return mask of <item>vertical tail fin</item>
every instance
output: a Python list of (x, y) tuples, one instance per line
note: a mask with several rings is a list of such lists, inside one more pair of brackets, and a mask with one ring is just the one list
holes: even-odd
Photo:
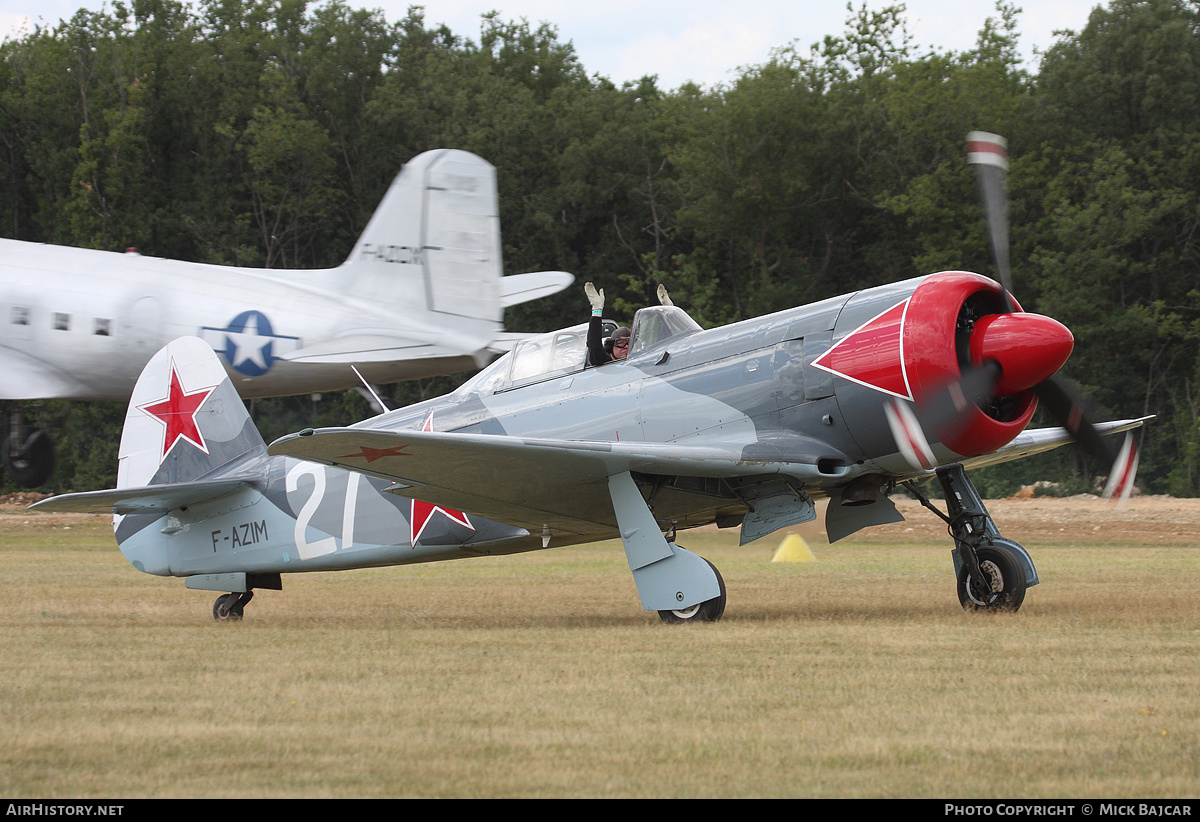
[(393, 182), (343, 266), (351, 293), (371, 295), (373, 301), (499, 325), (505, 307), (556, 293), (571, 284), (573, 276), (564, 272), (540, 272), (503, 276), (496, 168), (481, 158), (462, 150), (442, 149), (425, 152), (410, 160)]
[(385, 303), (399, 302), (436, 312), (499, 323), (502, 319), (501, 280), (502, 273), (496, 169), (477, 155), (463, 151), (445, 149), (426, 152), (408, 162), (393, 182), (343, 267), (354, 280), (354, 293), (371, 293)]
[(204, 477), (237, 458), (256, 453), (265, 454), (265, 445), (217, 355), (207, 343), (196, 337), (182, 337), (170, 343), (151, 358), (137, 381), (127, 412), (119, 450), (118, 489), (145, 485), (188, 482)]

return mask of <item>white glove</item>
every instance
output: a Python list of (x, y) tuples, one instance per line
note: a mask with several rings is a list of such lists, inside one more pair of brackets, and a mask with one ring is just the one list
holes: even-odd
[(604, 305), (604, 293), (603, 289), (597, 290), (591, 282), (587, 282), (584, 287), (586, 295), (590, 303), (593, 312), (598, 313), (602, 312)]
[(661, 305), (666, 306), (672, 306), (673, 303), (669, 296), (666, 286), (660, 283), (657, 290), (657, 296)]

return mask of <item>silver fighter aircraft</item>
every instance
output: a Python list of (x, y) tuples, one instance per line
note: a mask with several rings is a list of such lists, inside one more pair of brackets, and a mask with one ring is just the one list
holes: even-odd
[[(176, 339), (152, 358), (133, 391), (121, 443), (118, 489), (62, 495), (34, 505), (40, 510), (112, 512), (119, 549), (136, 568), (150, 574), (183, 577), (190, 588), (222, 592), (212, 609), (216, 619), (239, 619), (255, 589), (279, 589), (286, 573), (407, 564), (539, 550), (607, 539), (621, 540), (643, 609), (657, 611), (664, 621), (716, 621), (726, 610), (726, 585), (713, 565), (677, 544), (675, 534), (703, 524), (739, 529), (742, 544), (816, 517), (816, 501), (827, 498), (826, 527), (830, 540), (902, 518), (887, 495), (901, 485), (914, 492), (950, 526), (958, 600), (967, 609), (1017, 609), (1038, 576), (1027, 550), (1001, 535), (967, 475), (968, 469), (1031, 455), (1077, 440), (1113, 458), (1101, 435), (1133, 431), (1145, 418), (1092, 425), (1054, 377), (1072, 350), (1071, 332), (1052, 318), (1023, 312), (1005, 285), (971, 272), (944, 272), (865, 290), (706, 331), (668, 299), (635, 314), (625, 356), (589, 366), (589, 329), (600, 325), (622, 340), (603, 319), (524, 340), (453, 393), (342, 428), (299, 431), (268, 445), (259, 437), (220, 358), (202, 338)], [(1132, 483), (1136, 454), (1128, 432), (1110, 493), (1119, 498)], [(1065, 427), (1025, 430), (1041, 397)], [(946, 514), (924, 497), (919, 482), (936, 479), (946, 492)]]

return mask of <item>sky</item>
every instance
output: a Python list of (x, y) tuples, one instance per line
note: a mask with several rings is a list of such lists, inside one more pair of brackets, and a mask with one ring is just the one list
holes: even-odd
[[(559, 41), (571, 41), (585, 70), (619, 83), (657, 74), (660, 88), (672, 90), (689, 81), (708, 86), (733, 80), (741, 67), (767, 62), (773, 49), (797, 42), (803, 52), (827, 35), (842, 35), (848, 15), (846, 0), (657, 0), (611, 0), (593, 4), (560, 0), (425, 0), (347, 0), (350, 6), (381, 9), (389, 23), (403, 19), (411, 5), (424, 5), (426, 25), (446, 24), (456, 35), (478, 42), (481, 15), (494, 9), (505, 20), (526, 20), (533, 26), (546, 22), (556, 27)], [(997, 17), (994, 0), (908, 0), (906, 18), (913, 45), (921, 52), (933, 48), (950, 51), (970, 49), (987, 17)], [(1037, 69), (1035, 51), (1044, 51), (1055, 42), (1055, 30), (1081, 30), (1099, 0), (1040, 0), (1025, 4), (1018, 20), (1021, 52), (1030, 69)], [(0, 0), (0, 37), (9, 37), (25, 20), (52, 27), (60, 20), (71, 17), (77, 8), (101, 9), (105, 0)], [(898, 0), (865, 0), (870, 10), (897, 4)], [(854, 0), (855, 9), (865, 1)]]

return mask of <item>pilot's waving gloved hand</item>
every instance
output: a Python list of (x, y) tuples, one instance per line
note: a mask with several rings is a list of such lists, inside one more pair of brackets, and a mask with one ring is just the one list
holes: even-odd
[(586, 295), (590, 303), (593, 316), (601, 316), (604, 308), (604, 293), (603, 289), (597, 290), (591, 282), (587, 282), (584, 287)]
[(604, 346), (602, 316), (604, 304), (604, 291), (596, 289), (591, 281), (584, 284), (584, 290), (591, 307), (591, 314), (587, 336), (587, 365), (596, 366), (609, 362), (611, 358)]

